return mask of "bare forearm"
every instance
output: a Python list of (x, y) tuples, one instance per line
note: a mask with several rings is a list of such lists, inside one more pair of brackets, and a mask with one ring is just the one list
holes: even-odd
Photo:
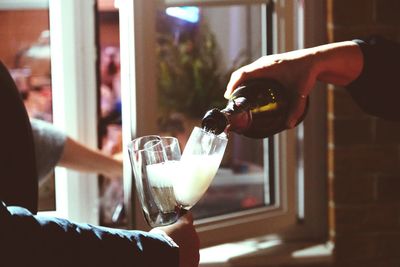
[(363, 56), (359, 47), (355, 42), (349, 41), (345, 41), (343, 42), (333, 43), (311, 48), (311, 52), (315, 54), (314, 59), (314, 63), (317, 80), (327, 83), (344, 86), (355, 80), (361, 73), (363, 66)]
[(96, 150), (88, 148), (84, 146), (70, 138), (67, 138), (64, 149), (63, 153), (59, 162), (60, 166), (73, 169), (78, 171), (87, 172), (98, 173), (113, 177), (118, 176), (122, 176), (122, 161), (117, 160)]
[(249, 79), (260, 78), (274, 79), (290, 90), (289, 93), (293, 98), (287, 121), (288, 128), (294, 127), (304, 112), (306, 105), (306, 98), (314, 87), (316, 81), (343, 86), (347, 85), (356, 79), (362, 72), (364, 61), (362, 52), (358, 44), (352, 41), (345, 41), (336, 43), (328, 44), (310, 48), (292, 51), (280, 54), (265, 56), (233, 72), (224, 96), (228, 99), (238, 85)]

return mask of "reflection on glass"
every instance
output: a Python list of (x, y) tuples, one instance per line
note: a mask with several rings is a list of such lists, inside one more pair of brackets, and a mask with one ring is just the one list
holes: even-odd
[[(30, 117), (47, 121), (52, 123), (52, 88), (50, 79), (51, 75), (50, 64), (50, 50), (49, 13), (48, 9), (42, 6), (34, 9), (23, 8), (13, 9), (6, 5), (3, 6), (0, 2), (0, 35), (2, 41), (0, 47), (0, 60), (6, 65), (15, 81), (23, 99), (25, 106)], [(46, 178), (41, 180), (39, 184), (39, 211), (55, 210), (55, 199), (54, 176), (52, 173)]]
[[(261, 40), (261, 9), (262, 5), (241, 5), (221, 7), (204, 7), (193, 9), (180, 8), (159, 10), (157, 18), (157, 54), (159, 105), (159, 119), (158, 123), (161, 134), (174, 136), (178, 138), (183, 148), (193, 127), (200, 125), (200, 121), (205, 112), (212, 107), (224, 107), (226, 103), (223, 94), (232, 71), (260, 57), (262, 45)], [(268, 187), (264, 177), (268, 166), (264, 166), (264, 150), (263, 141), (247, 139), (236, 135), (231, 135), (225, 156), (214, 180), (204, 196), (193, 209), (195, 218), (203, 218), (263, 206), (267, 204), (269, 198), (266, 191)], [(194, 20), (189, 19), (194, 12), (198, 12), (199, 18)]]

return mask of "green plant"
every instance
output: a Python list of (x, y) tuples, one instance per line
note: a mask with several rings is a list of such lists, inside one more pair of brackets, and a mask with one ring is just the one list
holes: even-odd
[[(157, 51), (158, 61), (158, 76), (159, 104), (163, 115), (167, 115), (173, 112), (178, 112), (183, 113), (192, 118), (201, 118), (208, 109), (212, 107), (222, 107), (226, 101), (223, 97), (226, 81), (225, 75), (221, 73), (219, 64), (220, 60), (219, 49), (214, 35), (210, 30), (206, 22), (203, 20), (198, 25), (189, 27), (164, 27), (164, 30), (158, 32), (158, 47)], [(173, 23), (169, 20), (164, 18), (164, 23)]]

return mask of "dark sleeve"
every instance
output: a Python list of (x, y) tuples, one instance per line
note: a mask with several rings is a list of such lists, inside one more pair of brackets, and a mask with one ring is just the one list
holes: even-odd
[(0, 145), (1, 149), (0, 156), (0, 199), (10, 205), (15, 205), (24, 207), (35, 213), (37, 211), (38, 195), (38, 185), (32, 132), (27, 112), (20, 96), (17, 88), (10, 74), (4, 65), (0, 60), (0, 120), (2, 124), (2, 128), (0, 132)]
[(367, 39), (359, 40), (355, 40), (361, 49), (364, 60), (363, 71), (357, 79), (346, 87), (355, 101), (366, 113), (386, 119), (400, 121), (400, 104), (398, 103), (400, 95), (400, 85), (399, 81), (400, 75), (400, 44), (375, 36)]
[(83, 224), (76, 224), (60, 218), (34, 216), (26, 209), (19, 207), (8, 207), (0, 201), (0, 266), (79, 266), (116, 266), (120, 267), (127, 266), (179, 266), (179, 260), (178, 249), (175, 244), (159, 234), (137, 231), (120, 230)]

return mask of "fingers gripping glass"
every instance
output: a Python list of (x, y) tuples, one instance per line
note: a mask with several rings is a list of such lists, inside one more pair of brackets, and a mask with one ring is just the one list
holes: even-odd
[(135, 139), (130, 143), (128, 147), (138, 195), (146, 221), (152, 227), (174, 223), (184, 211), (191, 208), (202, 196), (209, 186), (217, 171), (221, 161), (227, 142), (227, 138), (214, 135), (196, 127), (192, 133), (181, 156), (178, 140), (174, 137), (146, 136)]

